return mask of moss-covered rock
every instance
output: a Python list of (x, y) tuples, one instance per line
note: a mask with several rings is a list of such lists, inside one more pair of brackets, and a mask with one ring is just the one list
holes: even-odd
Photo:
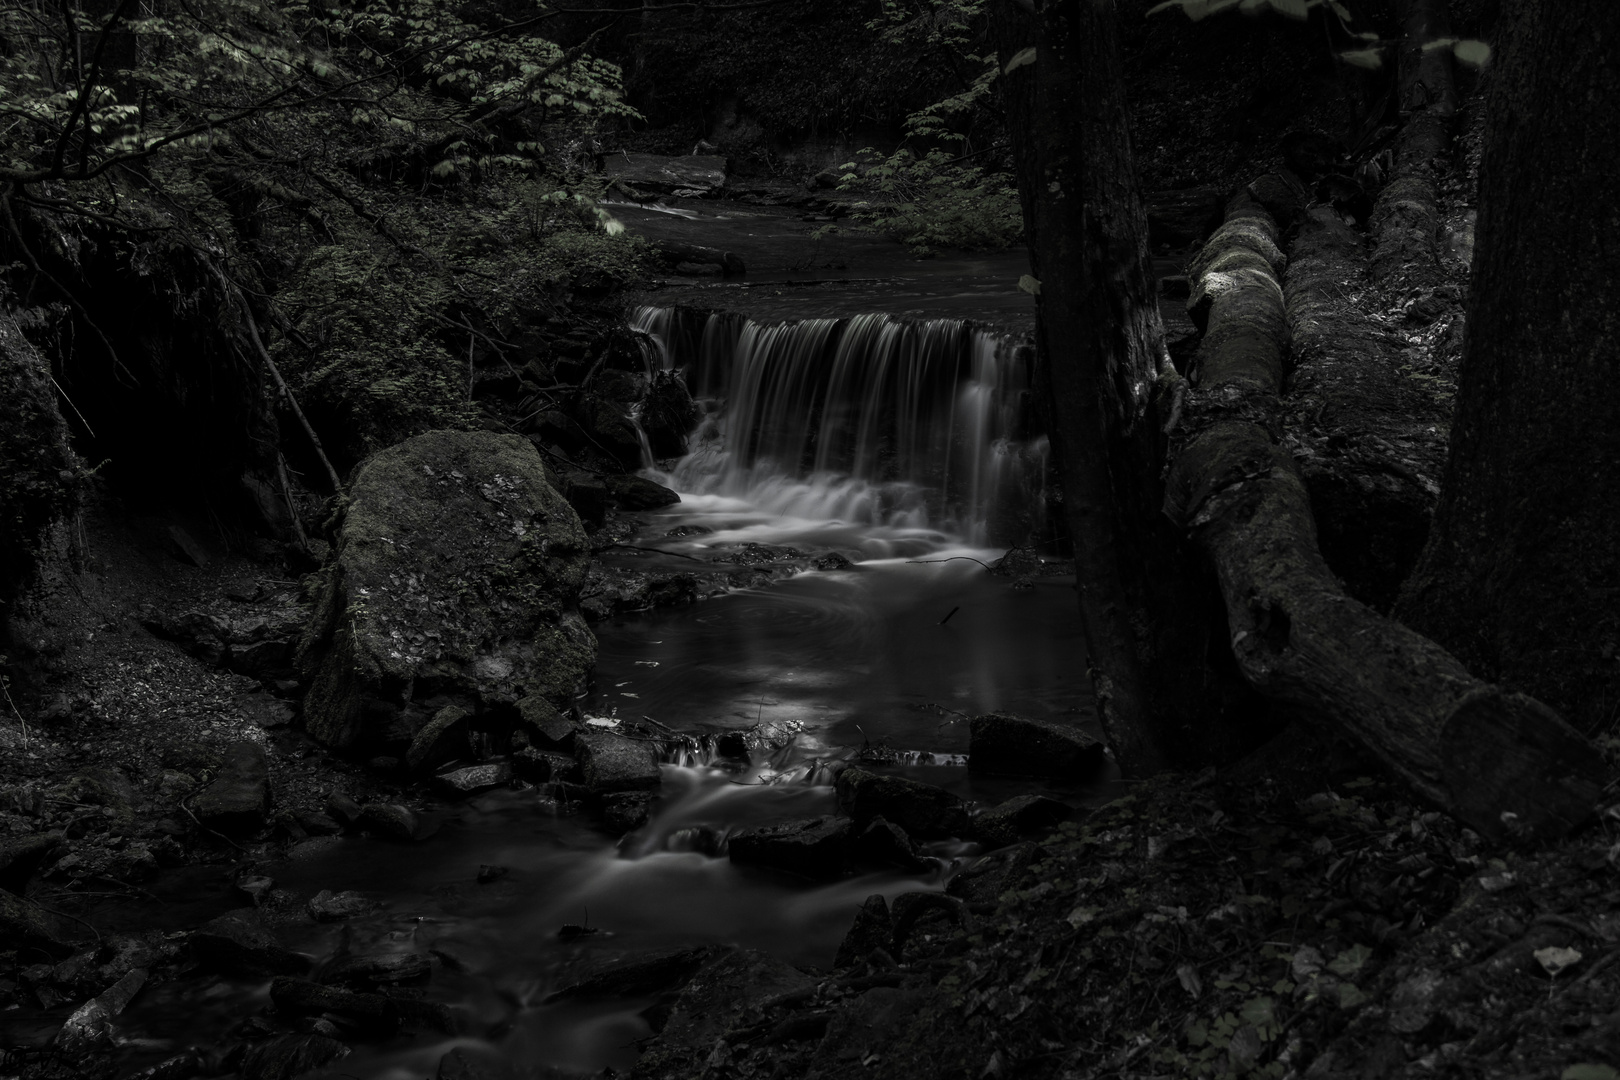
[(375, 455), (358, 468), (335, 531), (334, 554), (322, 573), (313, 618), (300, 646), (299, 666), (310, 683), (304, 721), (311, 734), (330, 747), (350, 747), (415, 733), (438, 711), (454, 704), (477, 716), (516, 717), (519, 701), (533, 694), (557, 703), (567, 702), (595, 660), (596, 642), (576, 608), (589, 552), (580, 519), (547, 480), (539, 453), (520, 437), (487, 433), (429, 432)]

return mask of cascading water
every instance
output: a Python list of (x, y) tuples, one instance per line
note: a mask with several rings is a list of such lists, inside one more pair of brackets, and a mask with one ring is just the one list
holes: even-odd
[(630, 322), (650, 343), (652, 363), (682, 370), (695, 397), (708, 411), (687, 456), (673, 466), (669, 480), (681, 492), (736, 497), (772, 514), (918, 530), (938, 530), (974, 544), (1025, 542), (1041, 525), (1048, 441), (1031, 430), (1027, 346), (953, 319), (902, 320), (885, 314), (763, 325), (741, 316), (644, 306)]

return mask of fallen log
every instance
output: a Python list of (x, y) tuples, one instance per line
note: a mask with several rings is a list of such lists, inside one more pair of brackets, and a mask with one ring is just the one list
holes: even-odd
[(1294, 232), (1282, 281), (1293, 371), (1289, 395), (1283, 403), (1287, 445), (1304, 480), (1315, 515), (1322, 555), (1353, 597), (1387, 613), (1426, 541), (1445, 460), (1449, 405), (1407, 369), (1406, 340), (1392, 333), (1368, 308), (1376, 293), (1367, 287), (1368, 249), (1363, 237), (1326, 206), (1306, 211)]
[(1165, 511), (1211, 559), (1225, 604), (1233, 654), (1246, 680), (1269, 699), (1290, 707), (1310, 723), (1352, 736), (1417, 795), (1489, 837), (1527, 831), (1539, 837), (1559, 836), (1591, 816), (1607, 775), (1592, 745), (1538, 700), (1479, 681), (1440, 646), (1346, 595), (1320, 553), (1309, 497), (1292, 457), (1280, 443), (1282, 411), (1280, 395), (1289, 339), (1274, 220), (1245, 191), (1228, 204), (1227, 222), (1195, 260), (1191, 304), (1206, 304), (1207, 333), (1194, 364), (1196, 387), (1186, 393), (1173, 430)]
[(1419, 285), (1433, 280), (1439, 273), (1437, 243), (1440, 221), (1436, 180), (1448, 166), (1450, 132), (1457, 105), (1450, 47), (1431, 47), (1450, 36), (1447, 8), (1443, 0), (1401, 0), (1399, 11), (1403, 33), (1397, 60), (1397, 97), (1403, 123), (1397, 141), (1391, 179), (1379, 194), (1370, 220), (1377, 240), (1371, 263), (1374, 280), (1383, 283), (1400, 276), (1413, 276)]

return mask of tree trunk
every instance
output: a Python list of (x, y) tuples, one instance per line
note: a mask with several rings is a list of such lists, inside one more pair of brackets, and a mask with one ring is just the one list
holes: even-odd
[(1509, 0), (1491, 67), (1487, 145), (1482, 167), (1478, 229), (1458, 404), (1442, 495), (1428, 545), (1397, 609), (1400, 617), (1444, 643), (1478, 673), (1527, 691), (1557, 708), (1579, 728), (1594, 733), (1620, 717), (1620, 305), (1620, 183), (1620, 150), (1609, 122), (1620, 109), (1620, 5), (1608, 0)]
[(1147, 224), (1139, 193), (1127, 120), (1114, 0), (1043, 0), (1031, 18), (1012, 0), (1001, 0), (996, 9), (997, 33), (1004, 70), (1028, 47), (1036, 57), (1007, 71), (1004, 92), (1018, 167), (1033, 278), (1038, 281), (1037, 357), (1051, 410), (1050, 429), (1076, 555), (1082, 621), (1099, 718), (1122, 769), (1131, 776), (1208, 759), (1230, 731), (1216, 719), (1233, 701), (1235, 680), (1218, 666), (1224, 647), (1218, 597), (1177, 534), (1161, 516), (1165, 398), (1156, 392), (1163, 372), (1171, 375), (1147, 249)]

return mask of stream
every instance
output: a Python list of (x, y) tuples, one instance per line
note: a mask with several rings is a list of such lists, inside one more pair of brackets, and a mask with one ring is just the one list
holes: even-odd
[[(403, 1080), (435, 1075), (440, 1057), (455, 1046), (528, 1075), (625, 1070), (637, 1057), (653, 998), (546, 1001), (588, 963), (667, 947), (726, 943), (756, 948), (803, 967), (825, 969), (866, 896), (941, 889), (979, 850), (965, 841), (926, 844), (927, 873), (874, 872), (824, 885), (728, 862), (724, 840), (732, 829), (832, 812), (827, 763), (876, 745), (896, 751), (885, 769), (941, 786), (984, 807), (1032, 790), (1078, 805), (1101, 799), (1100, 789), (969, 775), (969, 717), (997, 709), (1040, 718), (1070, 715), (1089, 700), (1072, 575), (991, 576), (985, 570), (1043, 511), (1046, 442), (1028, 425), (1028, 348), (972, 322), (881, 313), (776, 321), (647, 306), (634, 315), (654, 365), (682, 369), (705, 413), (687, 458), (651, 475), (682, 493), (680, 504), (641, 517), (634, 546), (605, 556), (623, 567), (672, 569), (757, 545), (840, 559), (757, 588), (596, 624), (600, 661), (582, 712), (603, 720), (646, 717), (690, 735), (764, 726), (776, 736), (746, 763), (685, 757), (662, 765), (662, 794), (646, 827), (622, 839), (595, 816), (530, 789), (502, 789), (439, 808), (434, 835), (412, 846), (338, 836), (306, 841), (271, 874), (292, 895), (354, 889), (380, 904), (374, 913), (334, 924), (289, 923), (283, 942), (323, 962), (339, 954), (420, 953), (435, 958), (423, 997), (455, 1008), (465, 1034), (453, 1038), (419, 1025), (391, 1038), (349, 1040), (355, 1053), (315, 1075)], [(149, 987), (119, 1021), (128, 1068), (148, 1064), (268, 1003), (268, 980), (178, 981)], [(931, 270), (929, 280), (948, 292), (957, 278)]]

